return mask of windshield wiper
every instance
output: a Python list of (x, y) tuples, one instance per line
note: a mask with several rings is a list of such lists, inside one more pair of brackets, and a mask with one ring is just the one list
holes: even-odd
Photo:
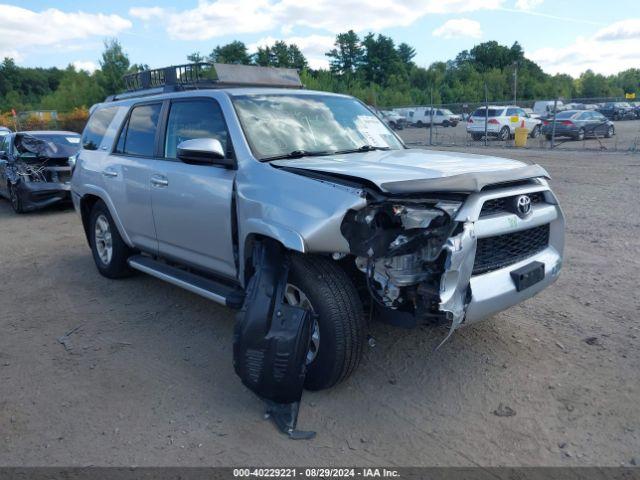
[(331, 154), (336, 152), (328, 151), (315, 151), (299, 150), (295, 150), (288, 153), (269, 157), (262, 158), (261, 161), (268, 161), (282, 159), (295, 159), (305, 157), (322, 156)]
[(389, 147), (385, 147), (370, 145), (364, 145), (360, 147), (355, 149), (352, 149), (344, 150), (333, 152), (336, 154), (343, 154), (352, 153), (367, 152), (379, 150), (386, 151), (392, 149)]

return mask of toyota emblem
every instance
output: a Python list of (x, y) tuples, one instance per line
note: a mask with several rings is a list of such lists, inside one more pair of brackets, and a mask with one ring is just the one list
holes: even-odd
[(531, 212), (531, 198), (527, 195), (521, 195), (515, 198), (515, 205), (516, 213), (522, 218), (528, 216)]

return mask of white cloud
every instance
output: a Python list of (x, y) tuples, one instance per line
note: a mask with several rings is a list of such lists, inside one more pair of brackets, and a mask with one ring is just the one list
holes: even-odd
[(630, 19), (621, 22), (617, 22), (601, 29), (594, 35), (588, 38), (578, 37), (574, 43), (565, 47), (541, 48), (527, 55), (532, 60), (540, 64), (544, 70), (550, 73), (567, 73), (576, 77), (589, 68), (597, 73), (608, 75), (630, 68), (636, 68), (640, 63), (640, 51), (637, 47), (640, 36), (640, 19)]
[(79, 12), (66, 12), (53, 8), (38, 12), (16, 6), (0, 4), (0, 52), (12, 52), (18, 57), (22, 57), (24, 52), (34, 47), (48, 46), (54, 48), (62, 44), (67, 48), (73, 46), (71, 42), (92, 37), (99, 37), (114, 36), (132, 26), (130, 21), (117, 15), (93, 14)]
[(161, 18), (170, 36), (175, 39), (194, 40), (203, 40), (228, 35), (244, 33), (256, 33), (279, 29), (286, 35), (290, 35), (295, 27), (307, 27), (337, 33), (352, 29), (359, 32), (370, 30), (377, 31), (385, 28), (407, 26), (426, 15), (437, 14), (452, 14), (485, 10), (494, 10), (502, 7), (505, 0), (379, 0), (375, 2), (368, 0), (317, 0), (313, 2), (301, 2), (297, 0), (199, 0), (197, 7), (181, 11), (164, 9), (157, 7), (132, 7), (129, 14), (143, 20), (151, 18)]
[(295, 44), (303, 53), (307, 59), (311, 68), (318, 69), (320, 68), (327, 69), (329, 65), (325, 52), (329, 51), (333, 46), (335, 40), (334, 36), (312, 35), (301, 37), (294, 36), (281, 39), (269, 36), (261, 39), (247, 46), (248, 50), (252, 52), (256, 51), (258, 47), (272, 46), (276, 41), (281, 40), (288, 44)]
[(515, 6), (518, 9), (527, 11), (535, 9), (537, 7), (542, 4), (544, 0), (517, 0)]
[(165, 9), (158, 7), (133, 7), (129, 9), (129, 15), (140, 19), (144, 21), (148, 21), (150, 20), (164, 17), (166, 13)]
[(459, 19), (453, 19), (449, 20), (432, 32), (433, 36), (449, 39), (459, 37), (464, 37), (479, 38), (482, 36), (482, 32), (480, 23), (474, 20), (461, 18)]
[(98, 69), (99, 67), (95, 62), (91, 61), (85, 61), (77, 60), (72, 62), (72, 64), (76, 70), (81, 71), (79, 70), (83, 70), (91, 74), (92, 73)]
[(640, 39), (640, 18), (633, 18), (614, 23), (602, 29), (596, 33), (595, 38), (596, 40), (611, 41), (629, 39)]

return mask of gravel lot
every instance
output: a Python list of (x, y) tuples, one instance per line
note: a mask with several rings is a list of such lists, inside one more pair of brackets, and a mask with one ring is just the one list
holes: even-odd
[(304, 394), (299, 427), (318, 430), (313, 442), (293, 442), (278, 434), (271, 423), (262, 419), (262, 404), (243, 387), (233, 371), (231, 344), (234, 313), (182, 290), (141, 274), (123, 281), (109, 281), (97, 273), (75, 212), (56, 209), (17, 217), (4, 200), (0, 203), (0, 465), (326, 465), (625, 465), (640, 461), (640, 364), (639, 335), (640, 223), (635, 212), (640, 201), (640, 155), (498, 150), (499, 154), (535, 161), (549, 169), (567, 217), (566, 263), (560, 281), (542, 294), (487, 321), (460, 331), (438, 352), (434, 351), (446, 329), (422, 328), (410, 331), (379, 325), (372, 330), (378, 346), (367, 351), (362, 366), (349, 381), (329, 391)]
[[(604, 138), (598, 139), (588, 138), (583, 141), (576, 141), (572, 139), (561, 137), (557, 139), (555, 149), (567, 150), (584, 149), (598, 151), (602, 150), (623, 152), (634, 151), (640, 151), (640, 120), (632, 120), (615, 122), (616, 135), (609, 139)], [(483, 143), (474, 141), (466, 134), (466, 122), (461, 122), (455, 127), (435, 127), (432, 137), (433, 143), (437, 145), (457, 145), (473, 147)], [(398, 132), (405, 142), (412, 144), (429, 144), (429, 128), (408, 128)], [(527, 147), (540, 148), (550, 148), (550, 142), (541, 134), (537, 139), (528, 139)], [(507, 146), (513, 146), (513, 139), (505, 142), (493, 138), (489, 138), (489, 144), (496, 147)]]

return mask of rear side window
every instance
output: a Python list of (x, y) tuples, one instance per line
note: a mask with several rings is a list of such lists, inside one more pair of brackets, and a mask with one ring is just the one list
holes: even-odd
[(220, 141), (225, 152), (227, 151), (227, 131), (222, 112), (218, 104), (212, 100), (192, 100), (188, 101), (181, 101), (172, 103), (167, 123), (165, 143), (165, 158), (177, 158), (177, 146), (184, 141), (199, 138), (212, 138)]
[[(501, 116), (503, 109), (491, 109), (491, 107), (488, 111), (488, 116), (491, 117), (496, 117)], [(479, 108), (474, 112), (472, 116), (477, 117), (485, 117), (485, 108)]]
[(108, 107), (106, 108), (98, 109), (92, 114), (82, 134), (82, 147), (86, 150), (97, 150), (101, 143), (108, 128), (117, 112), (117, 107)]
[(117, 152), (125, 154), (150, 157), (154, 155), (155, 139), (161, 108), (161, 104), (140, 105), (133, 107), (126, 127), (122, 131), (118, 143)]

